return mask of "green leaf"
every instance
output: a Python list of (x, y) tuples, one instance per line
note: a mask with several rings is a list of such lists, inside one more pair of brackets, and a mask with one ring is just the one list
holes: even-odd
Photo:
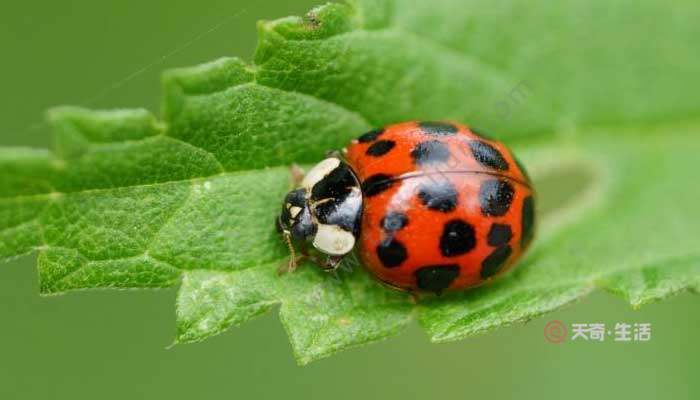
[[(598, 287), (619, 294), (636, 307), (684, 290), (700, 290), (699, 209), (694, 163), (700, 150), (699, 54), (696, 50), (700, 5), (682, 0), (672, 6), (652, 0), (614, 2), (572, 0), (560, 2), (514, 0), (496, 5), (485, 0), (413, 2), (406, 0), (364, 1), (321, 6), (302, 18), (292, 17), (258, 24), (259, 42), (252, 65), (233, 57), (165, 73), (162, 120), (143, 110), (95, 111), (61, 107), (50, 112), (56, 143), (54, 150), (0, 148), (0, 259), (6, 259), (37, 251), (42, 295), (89, 288), (154, 288), (178, 285), (176, 343), (200, 341), (278, 306), (298, 362), (304, 364), (342, 350), (395, 335), (416, 318), (433, 341), (449, 341), (536, 316), (575, 301)], [(492, 285), (462, 293), (413, 301), (409, 296), (380, 287), (357, 263), (348, 263), (334, 276), (305, 265), (293, 274), (277, 277), (276, 267), (288, 257), (272, 223), (289, 183), (289, 163), (314, 164), (329, 149), (342, 147), (349, 139), (373, 127), (408, 119), (454, 119), (487, 128), (492, 135), (512, 145), (531, 171), (539, 196), (539, 235), (531, 252), (515, 271)]]

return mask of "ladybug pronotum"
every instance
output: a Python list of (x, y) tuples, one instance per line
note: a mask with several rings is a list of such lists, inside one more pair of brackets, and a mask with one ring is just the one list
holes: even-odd
[[(323, 269), (335, 269), (344, 257), (356, 248), (362, 262), (372, 275), (388, 286), (406, 291), (439, 293), (477, 286), (505, 273), (523, 254), (533, 239), (535, 212), (532, 184), (523, 167), (503, 144), (463, 125), (443, 122), (406, 122), (365, 133), (340, 152), (331, 154), (303, 176), (297, 171), (298, 187), (287, 194), (277, 224), (292, 254), (288, 269), (294, 269), (299, 258), (308, 257)], [(295, 243), (301, 250), (302, 256), (295, 257)]]

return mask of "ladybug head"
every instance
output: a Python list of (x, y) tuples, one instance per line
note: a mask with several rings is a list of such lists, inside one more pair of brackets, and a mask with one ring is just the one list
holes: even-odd
[[(278, 230), (282, 233), (292, 255), (292, 267), (295, 261), (294, 243), (299, 244), (305, 252), (309, 250), (305, 245), (308, 241), (314, 250), (336, 261), (351, 252), (356, 242), (359, 229), (362, 206), (362, 195), (359, 182), (349, 165), (337, 157), (329, 157), (314, 166), (300, 181), (300, 187), (289, 192), (285, 197), (277, 223)], [(320, 267), (327, 269), (330, 264), (325, 263)]]
[(289, 192), (286, 196), (283, 204), (281, 213), (277, 220), (277, 226), (279, 231), (296, 241), (303, 241), (314, 235), (317, 229), (317, 225), (313, 222), (308, 204), (306, 200), (308, 191), (304, 188), (299, 188)]

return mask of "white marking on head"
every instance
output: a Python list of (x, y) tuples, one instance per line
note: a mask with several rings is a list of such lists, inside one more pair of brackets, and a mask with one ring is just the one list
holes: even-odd
[(302, 208), (297, 206), (291, 206), (289, 209), (290, 214), (292, 218), (296, 218), (299, 213), (301, 212)]
[(317, 164), (307, 173), (302, 181), (301, 185), (308, 189), (312, 188), (312, 187), (340, 165), (340, 160), (334, 157), (330, 157), (323, 160)]
[(355, 244), (355, 239), (353, 234), (342, 229), (336, 225), (318, 224), (318, 228), (313, 241), (314, 247), (325, 254), (334, 255), (343, 255), (349, 253), (353, 248)]

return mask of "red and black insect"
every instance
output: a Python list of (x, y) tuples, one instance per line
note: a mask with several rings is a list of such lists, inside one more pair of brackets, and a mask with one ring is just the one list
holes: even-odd
[[(311, 169), (301, 181), (300, 187), (287, 195), (278, 224), (292, 250), (294, 241), (324, 269), (334, 269), (343, 257), (356, 248), (363, 263), (375, 277), (389, 286), (408, 291), (428, 291), (437, 293), (477, 286), (507, 271), (523, 254), (534, 236), (535, 212), (532, 184), (523, 167), (503, 144), (463, 125), (441, 122), (405, 122), (366, 133), (355, 140), (340, 154), (332, 155)], [(327, 257), (323, 260), (311, 255), (306, 249), (306, 243)], [(291, 268), (297, 260), (292, 256)]]

